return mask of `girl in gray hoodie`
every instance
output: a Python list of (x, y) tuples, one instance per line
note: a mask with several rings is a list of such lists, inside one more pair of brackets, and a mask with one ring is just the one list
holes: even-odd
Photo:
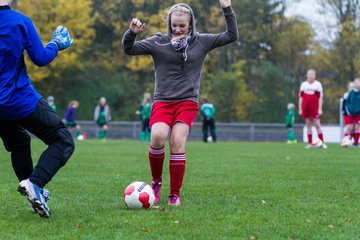
[(218, 34), (204, 34), (196, 32), (195, 18), (193, 11), (188, 5), (181, 3), (173, 5), (168, 11), (167, 22), (167, 34), (158, 33), (144, 40), (136, 41), (136, 36), (145, 30), (145, 25), (138, 18), (133, 18), (128, 29), (125, 33), (122, 40), (124, 52), (129, 55), (151, 55), (154, 63), (155, 83), (154, 102), (150, 121), (151, 131), (151, 138), (149, 150), (149, 158), (152, 177), (151, 185), (155, 193), (155, 205), (159, 201), (162, 182), (162, 174), (165, 151), (166, 138), (170, 135), (169, 143), (170, 147), (170, 194), (168, 200), (168, 205), (180, 205), (180, 196), (186, 163), (185, 144), (198, 110), (198, 101), (200, 85), (201, 72), (207, 53), (216, 48), (236, 41), (238, 33), (236, 18), (231, 6), (231, 0), (219, 0), (226, 22), (226, 31)]

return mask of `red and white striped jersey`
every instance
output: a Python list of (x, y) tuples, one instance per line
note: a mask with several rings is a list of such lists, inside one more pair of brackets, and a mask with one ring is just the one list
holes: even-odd
[(302, 97), (302, 105), (301, 107), (303, 114), (312, 116), (316, 117), (318, 114), (319, 102), (319, 98), (323, 98), (323, 90), (322, 85), (319, 81), (315, 80), (314, 82), (310, 83), (307, 81), (305, 81), (301, 84), (299, 96)]

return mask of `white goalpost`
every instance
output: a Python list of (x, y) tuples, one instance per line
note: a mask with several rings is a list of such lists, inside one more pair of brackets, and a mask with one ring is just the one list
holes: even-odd
[(344, 102), (343, 98), (340, 98), (339, 105), (339, 118), (340, 134), (340, 143), (342, 139), (342, 138), (344, 135), (344, 127), (345, 129), (344, 123), (343, 114), (342, 116), (343, 102)]

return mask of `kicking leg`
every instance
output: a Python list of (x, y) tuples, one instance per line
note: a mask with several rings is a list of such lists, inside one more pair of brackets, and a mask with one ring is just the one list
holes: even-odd
[(190, 130), (188, 125), (181, 122), (177, 122), (173, 127), (170, 138), (170, 152), (171, 150), (169, 167), (170, 169), (170, 190), (169, 205), (180, 205), (180, 193), (182, 186), (185, 171), (186, 161), (185, 145)]
[(41, 99), (34, 113), (29, 117), (19, 122), (23, 127), (35, 135), (49, 146), (42, 154), (33, 172), (30, 177), (30, 181), (42, 188), (47, 184), (62, 166), (64, 166), (74, 151), (74, 143), (70, 133), (55, 112), (48, 105), (43, 99)]
[(26, 196), (31, 204), (32, 209), (36, 211), (41, 217), (50, 217), (50, 210), (47, 206), (45, 192), (43, 188), (52, 178), (63, 165), (65, 164), (72, 154), (74, 150), (74, 145), (72, 137), (70, 133), (52, 108), (42, 99), (38, 103), (36, 110), (27, 118), (19, 121), (19, 125), (20, 125), (35, 135), (49, 146), (41, 155), (39, 160), (34, 170), (28, 179), (21, 181), (19, 185), (18, 190), (22, 195)]
[(170, 131), (170, 127), (166, 124), (161, 122), (159, 122), (152, 125), (151, 132), (151, 139), (149, 149), (149, 160), (152, 177), (152, 183), (151, 185), (154, 190), (155, 194), (155, 199), (154, 203), (157, 204), (159, 201), (161, 189), (162, 182), (162, 178), (163, 166), (165, 154), (165, 143)]

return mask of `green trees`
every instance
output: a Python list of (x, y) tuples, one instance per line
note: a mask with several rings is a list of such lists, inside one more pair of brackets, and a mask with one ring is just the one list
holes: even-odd
[(333, 68), (334, 80), (340, 84), (345, 84), (357, 77), (360, 72), (359, 70), (360, 64), (359, 58), (360, 56), (360, 26), (358, 21), (360, 17), (360, 2), (357, 0), (321, 0), (324, 7), (330, 11), (335, 18), (338, 30), (335, 38), (328, 52), (331, 60), (328, 64)]
[(255, 99), (254, 95), (253, 95), (245, 82), (244, 75), (242, 70), (244, 65), (244, 61), (240, 61), (231, 65), (228, 70), (220, 70), (214, 74), (210, 75), (206, 82), (210, 86), (205, 86), (208, 90), (208, 96), (212, 103), (218, 106), (216, 115), (218, 120), (230, 122), (233, 121), (245, 121), (249, 118), (250, 112), (249, 110), (253, 103)]
[(29, 65), (30, 71), (30, 75), (34, 81), (39, 81), (51, 79), (54, 81), (58, 80), (63, 72), (72, 69), (81, 69), (85, 67), (86, 62), (82, 61), (81, 57), (87, 47), (91, 44), (94, 31), (91, 27), (93, 21), (90, 15), (92, 9), (90, 0), (74, 0), (70, 5), (68, 1), (62, 0), (57, 1), (45, 0), (41, 0), (37, 1), (19, 1), (17, 4), (18, 9), (32, 19), (45, 44), (50, 41), (54, 29), (59, 25), (63, 25), (69, 28), (74, 41), (73, 46), (66, 51), (65, 51), (47, 68), (38, 68), (34, 69), (33, 65)]
[[(331, 11), (337, 20), (338, 32), (334, 40), (325, 46), (319, 44), (313, 39), (316, 34), (307, 22), (294, 18), (286, 18), (284, 14), (286, 7), (285, 0), (244, 0), (232, 2), (239, 23), (239, 40), (235, 43), (212, 51), (206, 59), (202, 76), (201, 96), (207, 96), (218, 108), (217, 121), (239, 121), (282, 122), (287, 102), (297, 102), (298, 89), (307, 69), (312, 67), (318, 70), (319, 79), (323, 82), (325, 91), (324, 122), (337, 122), (337, 102), (345, 88), (345, 84), (359, 74), (360, 60), (359, 0), (320, 0), (327, 11)], [(144, 38), (159, 32), (166, 32), (166, 22), (167, 8), (178, 1), (150, 0), (75, 0), (71, 2), (63, 0), (54, 1), (47, 0), (29, 1), (19, 1), (13, 6), (32, 18), (45, 44), (50, 40), (53, 29), (60, 24), (68, 27), (74, 39), (74, 45), (62, 53), (49, 67), (38, 68), (28, 63), (31, 78), (42, 95), (55, 95), (60, 115), (64, 111), (69, 100), (78, 99), (81, 105), (78, 112), (79, 119), (91, 119), (94, 107), (100, 95), (108, 98), (114, 120), (137, 120), (135, 113), (145, 90), (152, 92), (154, 81), (152, 59), (148, 56), (128, 57), (121, 51), (121, 39), (132, 17), (137, 17), (147, 24), (147, 31), (137, 38)], [(195, 1), (183, 0), (194, 8), (198, 31), (216, 33), (225, 30), (225, 23), (218, 0), (203, 0)]]
[(358, 21), (360, 16), (360, 2), (357, 0), (319, 0), (322, 4), (324, 9), (330, 13), (335, 23), (335, 30), (336, 28), (334, 39), (325, 46), (318, 46), (317, 53), (312, 56), (312, 65), (319, 70), (318, 72), (324, 83), (325, 95), (325, 100), (324, 105), (325, 109), (324, 114), (324, 119), (329, 122), (338, 122), (338, 113), (339, 99), (347, 89), (347, 84), (355, 78), (359, 76), (360, 58), (360, 26)]
[[(27, 64), (29, 75), (39, 91), (45, 97), (48, 95), (54, 95), (56, 98), (58, 109), (65, 109), (69, 100), (76, 97), (76, 95), (67, 98), (66, 94), (69, 89), (78, 87), (77, 83), (73, 82), (74, 75), (85, 70), (90, 63), (84, 60), (84, 55), (87, 48), (91, 45), (95, 32), (92, 27), (93, 19), (91, 15), (92, 7), (92, 2), (89, 0), (75, 0), (71, 2), (63, 0), (56, 1), (46, 0), (39, 0), (37, 1), (18, 1), (15, 7), (32, 19), (43, 41), (44, 45), (50, 41), (53, 31), (59, 25), (63, 25), (68, 28), (74, 41), (73, 46), (61, 53), (48, 67), (40, 68), (36, 67), (32, 64)], [(27, 58), (27, 63), (31, 62)]]

